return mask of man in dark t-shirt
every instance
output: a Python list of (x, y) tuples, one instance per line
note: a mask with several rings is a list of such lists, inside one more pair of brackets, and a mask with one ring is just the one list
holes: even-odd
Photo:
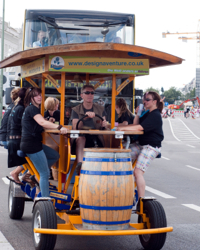
[[(75, 130), (79, 119), (83, 117), (84, 115), (88, 115), (78, 124), (78, 129), (101, 129), (101, 128), (106, 126), (107, 122), (105, 118), (106, 114), (103, 106), (101, 106), (95, 103), (93, 103), (94, 95), (94, 87), (91, 85), (86, 85), (82, 88), (81, 92), (81, 96), (83, 100), (83, 103), (73, 108), (72, 111), (71, 117), (72, 123), (72, 129), (74, 129)], [(84, 136), (78, 136), (80, 137), (72, 141), (72, 153), (76, 153), (77, 165), (76, 172), (79, 173), (80, 171), (81, 166), (83, 158), (83, 149), (86, 147), (93, 147), (97, 144), (99, 147), (103, 147), (103, 138), (99, 136), (94, 136), (86, 135)], [(95, 113), (96, 114), (100, 116), (105, 120), (101, 121), (98, 117), (95, 117)]]

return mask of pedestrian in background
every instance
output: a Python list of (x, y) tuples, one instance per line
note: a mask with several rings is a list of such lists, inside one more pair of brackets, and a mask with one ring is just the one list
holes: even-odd
[(187, 110), (186, 105), (184, 108), (184, 117), (187, 118), (186, 116)]

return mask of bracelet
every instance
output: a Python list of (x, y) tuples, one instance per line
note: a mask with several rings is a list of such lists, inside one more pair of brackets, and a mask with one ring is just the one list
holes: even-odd
[(60, 129), (64, 126), (60, 125), (57, 127), (58, 130), (62, 130)]

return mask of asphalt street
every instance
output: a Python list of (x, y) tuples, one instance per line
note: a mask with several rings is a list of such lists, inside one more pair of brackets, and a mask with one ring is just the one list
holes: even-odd
[[(200, 118), (198, 119), (171, 118), (163, 119), (163, 125), (165, 138), (162, 145), (162, 158), (154, 160), (145, 175), (146, 185), (146, 196), (154, 196), (164, 207), (167, 219), (168, 226), (173, 226), (173, 232), (167, 234), (167, 240), (162, 250), (199, 250), (200, 240), (200, 146)], [(9, 174), (9, 169), (7, 169), (7, 151), (0, 147), (0, 195), (1, 199), (0, 206), (0, 250), (9, 250), (13, 249), (18, 250), (34, 250), (32, 238), (32, 202), (26, 202), (24, 214), (21, 220), (11, 220), (8, 215), (7, 203), (8, 189), (8, 185), (4, 181), (4, 177)], [(76, 250), (80, 249), (87, 250), (113, 250), (111, 249), (119, 250), (124, 249), (129, 250), (143, 250), (138, 236), (99, 237), (58, 236), (55, 248), (55, 250), (65, 250), (63, 249)], [(131, 222), (137, 222), (137, 215), (132, 215)], [(189, 129), (182, 130), (183, 127)]]

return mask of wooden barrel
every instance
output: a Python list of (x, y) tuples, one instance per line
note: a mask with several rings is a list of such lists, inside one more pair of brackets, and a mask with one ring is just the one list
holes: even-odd
[(84, 229), (103, 230), (122, 230), (128, 228), (131, 215), (134, 194), (133, 191), (134, 184), (132, 167), (130, 154), (130, 150), (121, 149), (99, 148), (88, 148), (84, 150), (84, 155), (79, 184), (79, 196), (80, 210)]

